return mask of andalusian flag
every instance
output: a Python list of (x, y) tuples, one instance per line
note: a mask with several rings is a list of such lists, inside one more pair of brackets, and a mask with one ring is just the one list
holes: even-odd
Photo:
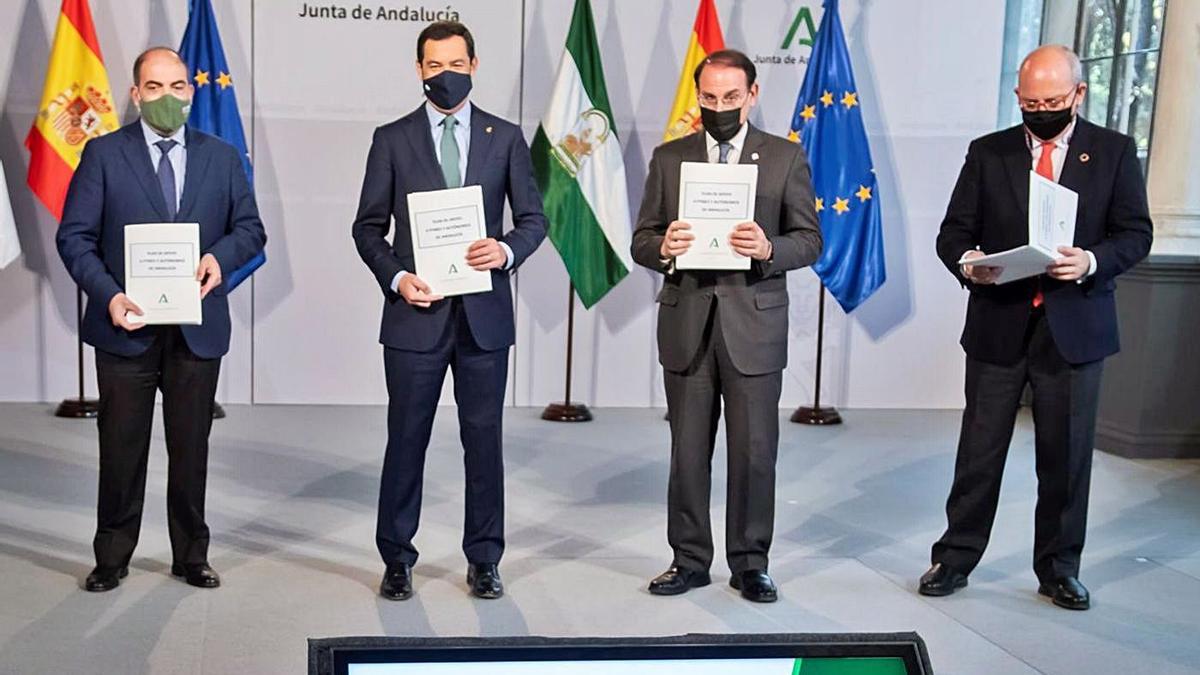
[(559, 252), (583, 305), (590, 308), (631, 270), (630, 244), (631, 226), (622, 154), (610, 105), (589, 0), (576, 0), (564, 54), (560, 63), (550, 103), (534, 138), (531, 150), (536, 178), (543, 195), (544, 209), (549, 222), (549, 237)]
[(108, 79), (87, 0), (63, 0), (56, 28), (40, 106), (25, 143), (31, 154), (27, 181), (31, 189), (57, 219), (61, 219), (68, 186), (88, 140), (116, 130), (119, 126)]
[(700, 114), (694, 77), (694, 71), (707, 56), (725, 48), (718, 17), (712, 0), (701, 0), (689, 42), (674, 101), (663, 138), (665, 142), (686, 136), (698, 130), (701, 125)]

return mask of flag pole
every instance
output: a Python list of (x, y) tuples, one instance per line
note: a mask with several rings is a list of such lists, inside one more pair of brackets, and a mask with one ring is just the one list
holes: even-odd
[(565, 388), (564, 401), (551, 403), (545, 408), (541, 416), (543, 420), (563, 422), (579, 422), (592, 421), (593, 415), (585, 404), (571, 401), (572, 368), (573, 364), (573, 342), (575, 293), (573, 281), (569, 281), (568, 312)]
[(820, 402), (821, 383), (826, 290), (823, 281), (820, 285), (815, 376), (814, 395), (814, 403), (812, 407), (804, 406), (797, 408), (790, 418), (792, 422), (811, 425), (836, 425), (842, 423), (842, 418), (836, 409), (832, 407), (822, 408)]
[(84, 348), (81, 334), (82, 328), (82, 290), (77, 286), (76, 308), (77, 328), (77, 359), (78, 397), (64, 399), (59, 405), (55, 413), (56, 417), (73, 418), (94, 418), (98, 416), (99, 404), (98, 399), (89, 399), (85, 397), (84, 384)]

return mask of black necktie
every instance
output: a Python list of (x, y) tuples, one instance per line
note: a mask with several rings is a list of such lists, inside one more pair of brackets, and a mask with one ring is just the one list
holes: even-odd
[(173, 167), (168, 156), (170, 151), (178, 143), (173, 140), (163, 140), (155, 143), (161, 152), (157, 170), (158, 181), (167, 207), (168, 219), (173, 221), (177, 213), (177, 203), (175, 175)]

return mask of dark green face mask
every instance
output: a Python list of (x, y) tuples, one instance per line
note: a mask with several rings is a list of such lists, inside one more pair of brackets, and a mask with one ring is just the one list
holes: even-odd
[(182, 100), (170, 94), (166, 94), (154, 100), (143, 100), (140, 107), (141, 116), (149, 125), (157, 131), (168, 136), (173, 134), (185, 125), (190, 109), (190, 101)]

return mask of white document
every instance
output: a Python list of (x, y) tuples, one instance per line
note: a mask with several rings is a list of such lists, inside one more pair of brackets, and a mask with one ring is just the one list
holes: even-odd
[(1023, 246), (969, 260), (960, 260), (960, 264), (968, 263), (974, 266), (1001, 267), (1002, 271), (995, 282), (1000, 284), (1043, 274), (1048, 266), (1062, 256), (1057, 251), (1058, 246), (1073, 246), (1078, 197), (1077, 193), (1030, 171), (1029, 199), (1028, 244)]
[(758, 166), (754, 164), (716, 164), (684, 161), (681, 165), (678, 219), (691, 225), (691, 232), (695, 237), (688, 251), (675, 260), (676, 269), (749, 270), (751, 259), (734, 251), (729, 244), (729, 236), (736, 225), (754, 220)]
[(200, 290), (202, 285), (196, 278), (200, 254), (198, 223), (162, 223), (158, 224), (131, 224), (124, 227), (125, 249), (125, 294), (144, 311), (142, 317), (128, 312), (127, 318), (131, 323), (200, 325), (202, 321)]
[(471, 244), (487, 237), (482, 191), (479, 184), (465, 187), (407, 194), (407, 200), (416, 274), (429, 285), (433, 295), (452, 296), (492, 291), (491, 271), (477, 271), (466, 264), (467, 251)]

